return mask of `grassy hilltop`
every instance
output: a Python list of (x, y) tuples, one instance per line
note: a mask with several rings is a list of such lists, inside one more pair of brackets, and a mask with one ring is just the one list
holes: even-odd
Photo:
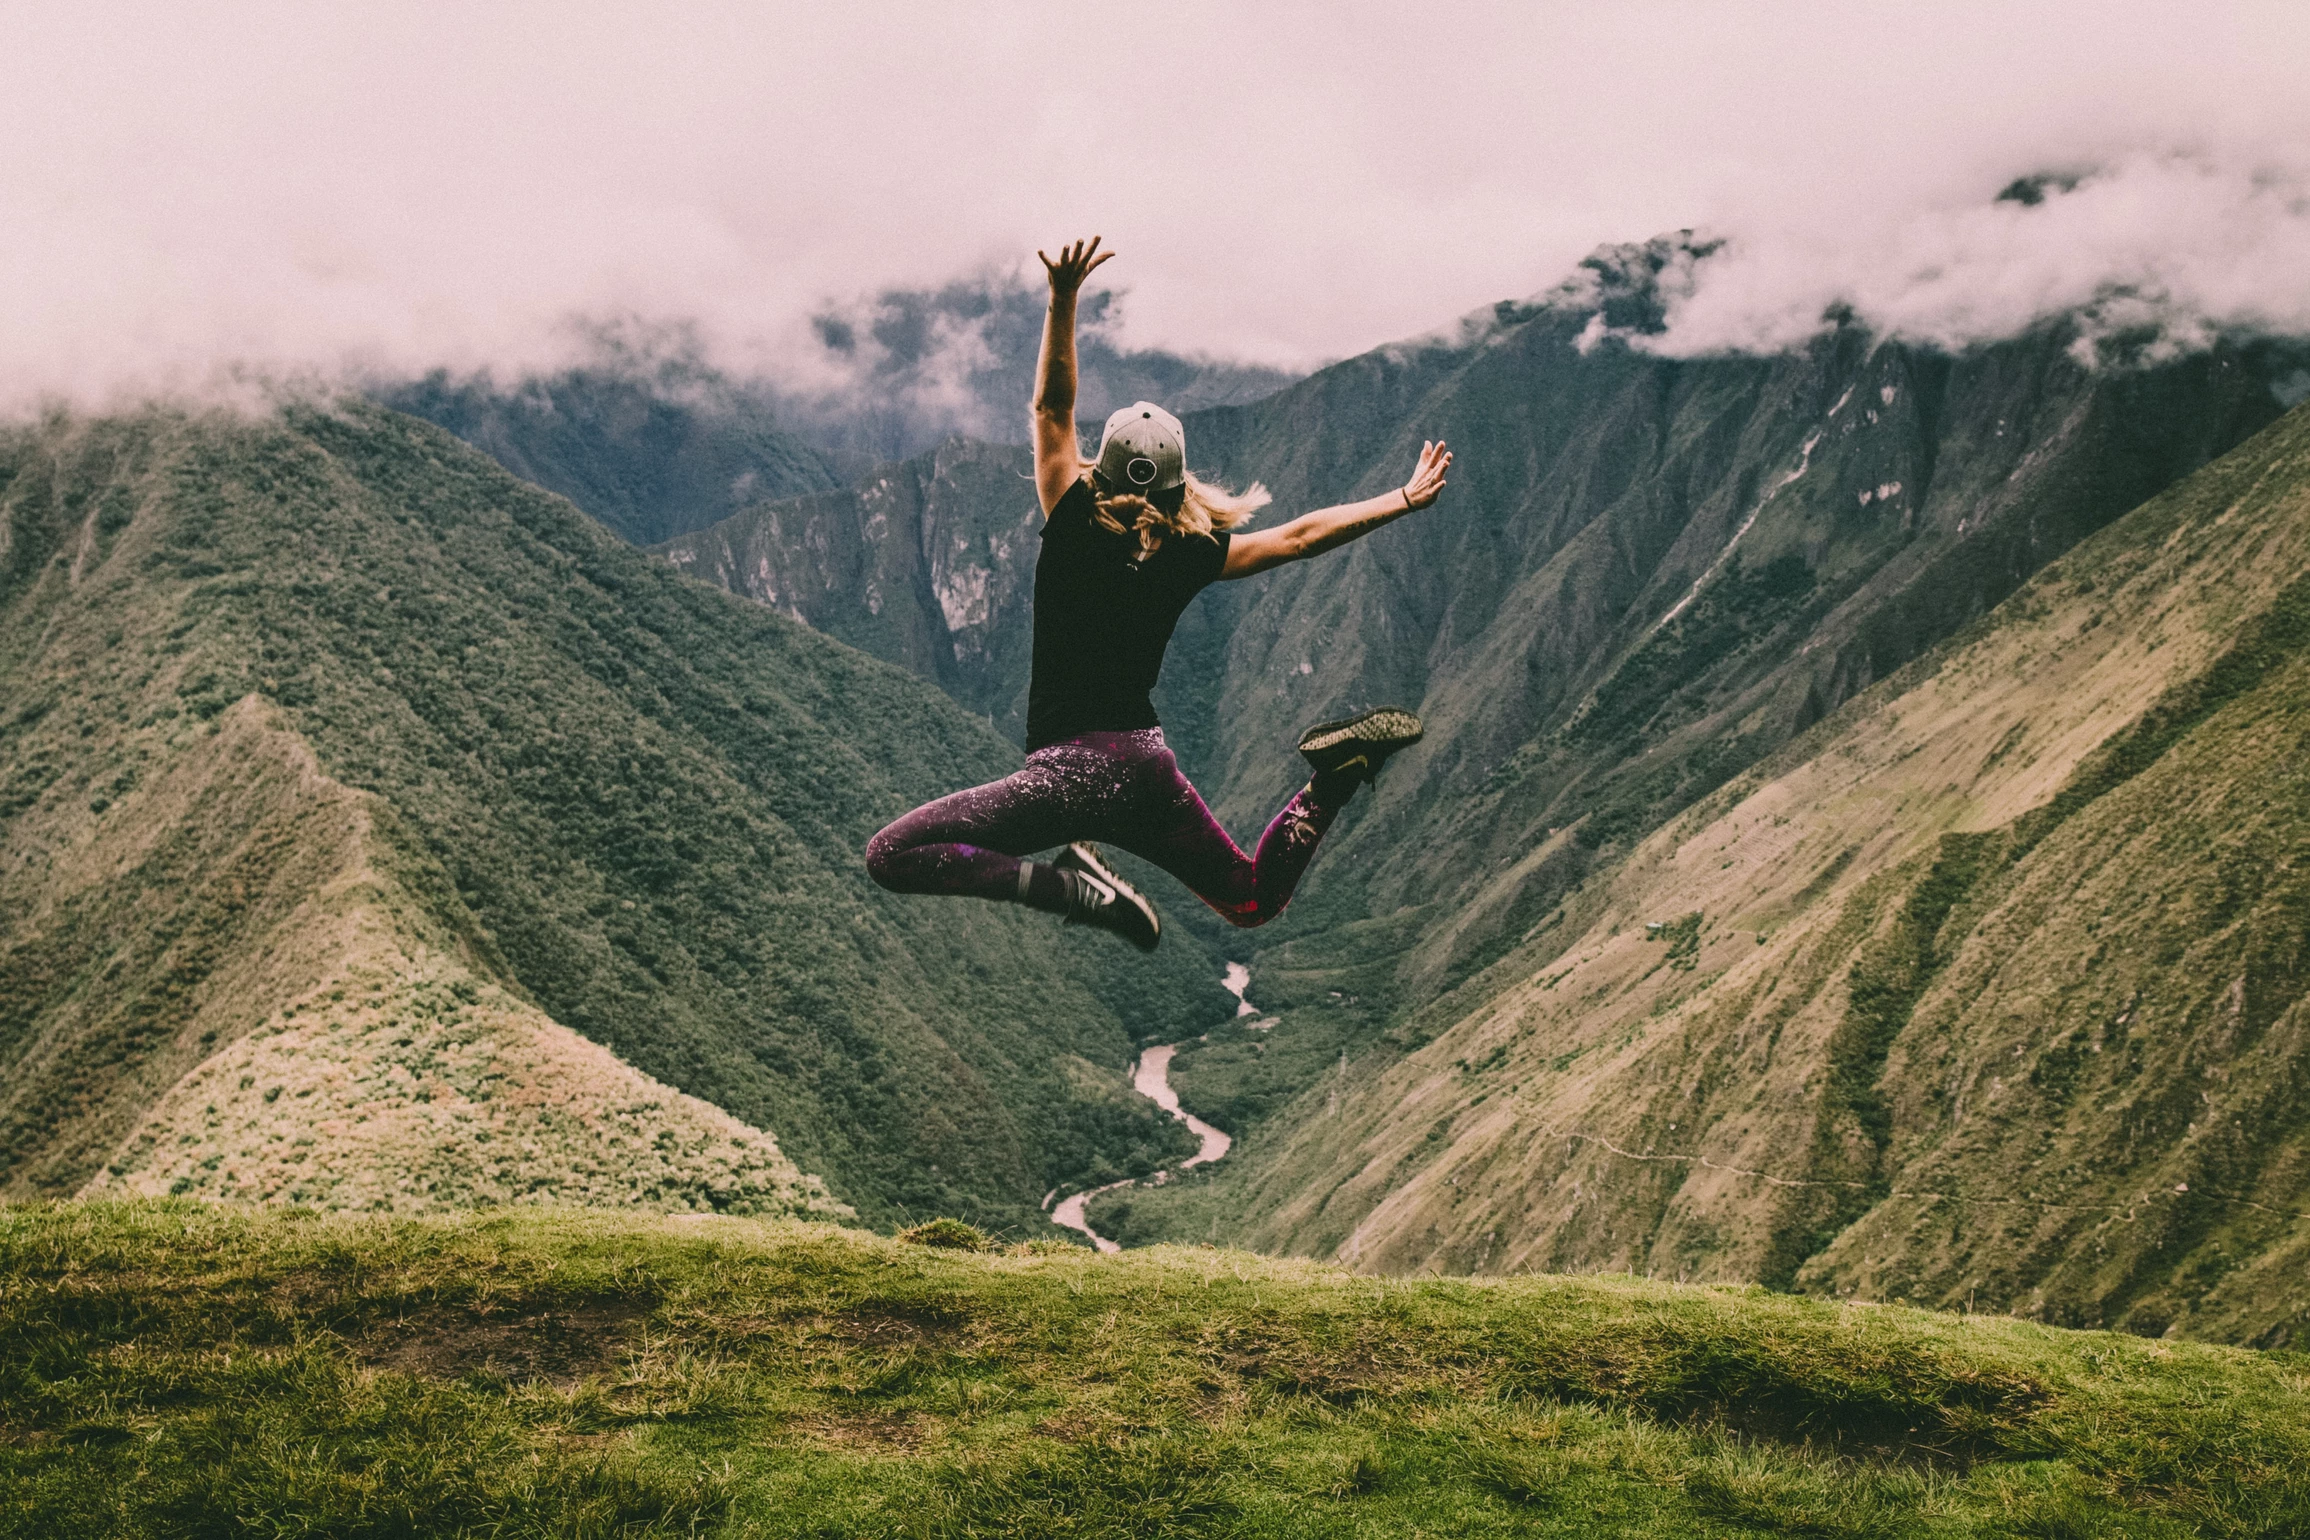
[(1621, 1278), (1395, 1282), (1205, 1248), (1098, 1257), (1079, 1251), (940, 1252), (818, 1225), (705, 1217), (646, 1220), (567, 1212), (389, 1221), (161, 1203), (0, 1209), (0, 1534), (32, 1536), (384, 1535), (1123, 1536), (2299, 1536), (2310, 1524), (2310, 1365), (2300, 1358)]

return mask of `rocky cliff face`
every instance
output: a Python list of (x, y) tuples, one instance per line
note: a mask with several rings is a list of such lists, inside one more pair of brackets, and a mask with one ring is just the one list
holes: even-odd
[(655, 548), (679, 569), (729, 589), (933, 681), (1015, 741), (1022, 738), (1031, 635), (1032, 578), (1040, 525), (1028, 450), (953, 439), (923, 457), (876, 467), (850, 488), (766, 505)]

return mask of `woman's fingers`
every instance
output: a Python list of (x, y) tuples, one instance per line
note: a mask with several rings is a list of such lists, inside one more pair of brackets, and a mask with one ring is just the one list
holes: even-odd
[(1091, 271), (1116, 254), (1098, 250), (1103, 237), (1094, 237), (1062, 245), (1059, 257), (1055, 260), (1038, 249), (1037, 255), (1046, 267), (1047, 274), (1054, 285), (1069, 287), (1079, 286)]
[(1405, 489), (1406, 501), (1415, 507), (1426, 507), (1434, 501), (1442, 489), (1452, 457), (1443, 440), (1425, 442), (1413, 475)]

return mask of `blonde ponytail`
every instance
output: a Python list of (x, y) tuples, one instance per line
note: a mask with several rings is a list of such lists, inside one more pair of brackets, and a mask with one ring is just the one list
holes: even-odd
[(1141, 560), (1153, 554), (1169, 536), (1211, 536), (1214, 531), (1235, 529), (1272, 500), (1264, 486), (1256, 482), (1239, 495), (1199, 478), (1187, 472), (1178, 512), (1167, 514), (1144, 496), (1130, 493), (1099, 496), (1096, 478), (1093, 482), (1097, 522), (1112, 534), (1137, 536)]

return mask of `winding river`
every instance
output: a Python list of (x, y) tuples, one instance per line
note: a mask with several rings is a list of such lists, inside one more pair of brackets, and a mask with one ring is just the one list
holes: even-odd
[[(1148, 1047), (1134, 1066), (1133, 1088), (1174, 1118), (1184, 1122), (1200, 1141), (1198, 1151), (1178, 1164), (1181, 1171), (1216, 1161), (1227, 1154), (1233, 1142), (1230, 1135), (1184, 1111), (1169, 1079), (1169, 1069), (1179, 1043)], [(1094, 1231), (1084, 1214), (1088, 1202), (1102, 1194), (1136, 1184), (1136, 1179), (1126, 1179), (1072, 1195), (1057, 1204), (1050, 1214), (1053, 1223), (1085, 1235), (1101, 1253), (1120, 1251), (1120, 1245)], [(1248, 970), (1241, 963), (1228, 963), (1222, 985), (1238, 998), (1238, 1015), (1257, 1015), (1256, 1009), (1243, 1000), (1249, 981)], [(1159, 1170), (1150, 1180), (1160, 1183), (1169, 1173)]]

